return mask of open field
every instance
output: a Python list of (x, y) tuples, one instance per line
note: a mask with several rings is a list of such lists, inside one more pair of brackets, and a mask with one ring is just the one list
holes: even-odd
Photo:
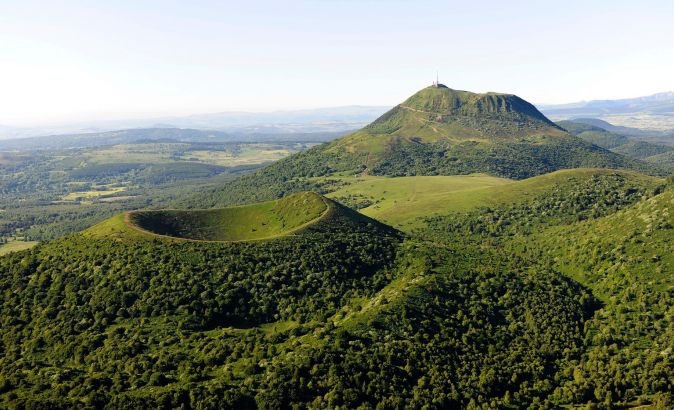
[(96, 148), (88, 151), (85, 157), (86, 161), (90, 163), (132, 163), (136, 162), (143, 163), (163, 163), (172, 161), (172, 157), (176, 151), (188, 148), (191, 144), (181, 143), (145, 143), (141, 144), (123, 144), (106, 147)]
[(256, 144), (242, 144), (233, 149), (226, 148), (221, 150), (201, 150), (195, 149), (187, 152), (182, 155), (181, 160), (197, 161), (209, 164), (224, 166), (238, 166), (264, 163), (278, 160), (299, 151), (303, 146), (301, 144), (289, 145), (285, 145), (258, 143)]
[(11, 241), (5, 244), (0, 244), (0, 255), (4, 255), (11, 252), (24, 250), (29, 249), (38, 244), (38, 241), (21, 241), (17, 240), (15, 241)]
[(62, 198), (63, 201), (70, 201), (89, 200), (95, 198), (111, 195), (123, 192), (128, 188), (125, 187), (114, 187), (100, 190), (78, 191), (69, 193)]
[(603, 169), (575, 169), (560, 171), (519, 181), (483, 175), (449, 176), (385, 177), (366, 176), (362, 177), (331, 177), (326, 179), (336, 180), (345, 185), (326, 195), (347, 205), (358, 208), (361, 213), (403, 230), (409, 230), (419, 226), (422, 221), (418, 218), (457, 212), (462, 212), (481, 207), (485, 207), (524, 200), (546, 190), (550, 190), (570, 179), (595, 175), (619, 173), (630, 178), (635, 178), (654, 186), (662, 180), (634, 172)]
[(396, 227), (400, 228), (410, 225), (412, 221), (421, 216), (428, 216), (441, 212), (466, 209), (472, 206), (484, 196), (481, 192), (485, 188), (513, 184), (511, 180), (483, 175), (470, 175), (468, 176), (434, 176), (400, 177), (396, 178), (371, 176), (359, 177), (343, 177), (335, 178), (349, 184), (326, 196), (330, 197), (353, 207), (353, 202), (365, 205), (371, 202), (372, 204), (361, 209), (361, 213)]
[(644, 113), (633, 113), (629, 114), (617, 114), (601, 116), (600, 118), (614, 125), (641, 129), (645, 130), (664, 131), (669, 131), (674, 129), (674, 118), (670, 115), (660, 115)]
[(179, 161), (197, 162), (207, 164), (223, 166), (235, 166), (257, 164), (278, 160), (315, 144), (295, 143), (276, 144), (272, 143), (244, 143), (210, 144), (172, 142), (168, 143), (156, 142), (149, 143), (123, 144), (105, 147), (99, 147), (86, 150), (83, 154), (82, 162), (90, 164), (125, 163), (138, 163), (151, 164), (168, 163)]

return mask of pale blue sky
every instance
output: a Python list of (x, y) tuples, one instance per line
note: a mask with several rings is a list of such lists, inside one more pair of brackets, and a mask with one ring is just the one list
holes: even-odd
[(58, 1), (0, 0), (0, 125), (28, 125), (77, 120), (128, 118), (237, 110), (258, 111), (348, 105), (394, 105), (431, 82), (437, 69), (447, 86), (466, 90), (513, 92), (533, 102), (554, 103), (587, 99), (633, 97), (674, 89), (674, 2), (668, 1), (413, 1), (167, 1)]

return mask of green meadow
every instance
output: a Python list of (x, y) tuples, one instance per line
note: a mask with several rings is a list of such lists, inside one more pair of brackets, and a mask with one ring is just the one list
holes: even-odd
[(454, 176), (423, 176), (401, 177), (362, 176), (354, 177), (335, 177), (319, 178), (324, 181), (334, 181), (333, 186), (337, 188), (326, 196), (348, 205), (357, 207), (363, 214), (403, 230), (408, 230), (418, 227), (422, 223), (420, 218), (456, 212), (464, 212), (480, 207), (487, 207), (522, 201), (563, 184), (570, 184), (575, 179), (597, 175), (620, 174), (653, 187), (662, 180), (631, 171), (620, 171), (604, 169), (574, 169), (559, 171), (519, 181), (479, 174)]
[(29, 249), (33, 247), (39, 243), (36, 241), (27, 241), (15, 240), (4, 244), (0, 244), (0, 256), (13, 252)]
[(442, 176), (392, 177), (367, 176), (359, 177), (338, 177), (338, 181), (347, 184), (326, 196), (349, 205), (350, 201), (367, 201), (373, 204), (359, 210), (363, 214), (399, 228), (414, 224), (414, 220), (422, 216), (426, 216), (441, 212), (467, 209), (473, 206), (475, 202), (485, 198), (484, 189), (506, 185), (510, 185), (514, 182), (507, 179), (483, 175), (471, 175), (467, 176)]

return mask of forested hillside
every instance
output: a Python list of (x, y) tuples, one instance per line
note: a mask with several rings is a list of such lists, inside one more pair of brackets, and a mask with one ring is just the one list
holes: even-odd
[[(2, 259), (4, 302), (2, 306), (3, 329), (11, 329), (3, 340), (2, 389), (6, 403), (31, 406), (41, 403), (54, 407), (86, 406), (139, 407), (163, 405), (197, 407), (250, 407), (275, 408), (296, 405), (353, 407), (363, 404), (386, 406), (450, 406), (486, 400), (492, 403), (526, 404), (544, 397), (556, 371), (576, 350), (581, 338), (576, 334), (593, 309), (590, 296), (568, 280), (558, 277), (542, 266), (528, 267), (517, 261), (465, 247), (445, 249), (412, 242), (395, 251), (396, 237), (347, 232), (311, 233), (272, 242), (224, 245), (189, 242), (112, 241), (74, 236)], [(487, 365), (489, 373), (476, 372)]]
[[(138, 391), (149, 400), (163, 397), (154, 386), (174, 385), (179, 391), (208, 380), (235, 384), (238, 376), (258, 374), (261, 368), (259, 361), (291, 335), (279, 331), (290, 330), (295, 334), (302, 332), (300, 324), (323, 322), (352, 299), (370, 296), (390, 282), (399, 234), (350, 211), (337, 209), (314, 229), (305, 230), (302, 234), (261, 242), (202, 242), (116, 236), (104, 237), (93, 227), (95, 233), (75, 234), (25, 252), (10, 254), (0, 260), (0, 287), (3, 297), (0, 313), (3, 337), (0, 347), (0, 390), (6, 405), (59, 407), (101, 406), (111, 401), (132, 400)], [(268, 330), (273, 342), (253, 343), (265, 334), (258, 326)], [(240, 375), (221, 378), (221, 372)]]
[(581, 355), (568, 363), (561, 373), (560, 383), (549, 397), (552, 402), (562, 404), (594, 403), (601, 408), (619, 408), (651, 402), (654, 408), (670, 408), (672, 401), (674, 369), (671, 359), (671, 308), (674, 285), (670, 274), (674, 269), (671, 253), (671, 238), (674, 185), (671, 180), (651, 191), (630, 186), (620, 177), (587, 180), (572, 190), (559, 190), (523, 203), (494, 209), (477, 210), (463, 215), (428, 219), (428, 230), (417, 232), (420, 236), (434, 239), (478, 243), (487, 248), (502, 249), (512, 257), (538, 261), (577, 283), (593, 295), (596, 311), (584, 325)]
[[(607, 403), (622, 401), (626, 397), (648, 396), (662, 392), (671, 395), (674, 390), (674, 363), (671, 359), (674, 337), (672, 301), (674, 297), (674, 259), (672, 249), (672, 232), (674, 224), (674, 185), (660, 194), (639, 202), (632, 207), (600, 219), (584, 222), (572, 227), (553, 228), (531, 239), (540, 243), (538, 248), (521, 248), (516, 244), (518, 252), (524, 252), (547, 261), (559, 271), (588, 287), (602, 303), (602, 308), (586, 326), (586, 348), (581, 358), (573, 367), (573, 379), (566, 382), (557, 391), (562, 400), (578, 402), (603, 399)], [(551, 237), (557, 238), (551, 247)]]
[[(616, 132), (612, 132), (598, 126), (578, 121), (585, 121), (582, 119), (571, 121), (561, 121), (557, 124), (563, 127), (571, 133), (587, 141), (616, 153), (632, 158), (644, 161), (664, 170), (674, 170), (674, 162), (673, 157), (674, 147), (671, 139), (664, 135), (657, 133), (653, 134), (645, 133), (643, 135), (621, 134)], [(610, 127), (612, 125), (599, 120), (599, 124), (604, 123), (606, 127), (621, 129), (618, 127)]]
[(225, 408), (554, 408), (576, 404), (605, 408), (643, 404), (666, 409), (673, 393), (674, 368), (669, 361), (671, 333), (670, 241), (672, 190), (667, 183), (633, 173), (577, 171), (521, 186), (502, 202), (425, 220), (409, 237), (333, 202), (333, 213), (299, 233), (265, 241), (221, 242), (190, 241), (144, 234), (114, 219), (82, 233), (0, 258), (2, 301), (0, 316), (3, 332), (0, 365), (0, 395), (7, 406), (142, 408), (152, 407)]
[[(674, 368), (670, 362), (672, 285), (669, 280), (672, 189), (664, 180), (622, 168), (657, 171), (636, 159), (629, 159), (566, 133), (523, 100), (511, 95), (469, 93), (434, 86), (423, 90), (361, 131), (281, 160), (258, 171), (175, 200), (175, 209), (137, 210), (119, 214), (84, 231), (0, 257), (0, 404), (14, 408), (554, 408), (577, 405), (610, 409), (643, 404), (667, 409), (674, 393)], [(636, 157), (663, 151), (657, 145), (622, 143), (625, 153)], [(94, 164), (76, 168), (77, 178), (102, 177)], [(567, 169), (588, 165), (605, 169)], [(135, 174), (119, 163), (120, 172)]]

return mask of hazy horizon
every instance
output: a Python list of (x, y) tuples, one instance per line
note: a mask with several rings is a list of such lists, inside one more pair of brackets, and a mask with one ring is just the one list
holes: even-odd
[[(15, 129), (27, 128), (25, 129), (46, 127), (91, 126), (109, 123), (114, 128), (115, 123), (129, 122), (130, 126), (123, 126), (119, 129), (137, 128), (145, 128), (152, 125), (133, 125), (134, 122), (168, 121), (186, 118), (222, 114), (259, 115), (272, 114), (295, 113), (303, 111), (335, 110), (346, 108), (380, 108), (384, 110), (391, 108), (401, 101), (394, 104), (384, 105), (372, 105), (354, 104), (335, 106), (307, 107), (291, 109), (287, 108), (265, 110), (235, 110), (179, 114), (159, 116), (145, 115), (141, 113), (132, 116), (113, 118), (100, 118), (96, 117), (57, 121), (19, 125), (0, 124), (0, 127), (17, 128)], [(534, 101), (532, 103), (539, 109), (542, 107), (551, 108), (577, 104), (587, 103), (593, 101), (601, 101), (604, 99), (597, 99), (573, 101), (549, 104), (541, 104)], [(674, 91), (664, 91), (653, 94), (633, 96), (621, 98), (617, 98), (614, 100), (629, 99), (647, 97), (660, 94), (674, 94)], [(198, 127), (196, 128), (208, 129), (208, 127)], [(171, 124), (163, 124), (167, 126), (174, 126)], [(212, 129), (218, 129), (223, 127), (217, 127)]]
[(670, 23), (674, 5), (664, 1), (588, 4), (578, 1), (544, 5), (529, 1), (511, 4), (489, 1), (458, 5), (430, 1), (417, 3), (371, 1), (359, 2), (259, 2), (231, 5), (208, 1), (195, 5), (178, 2), (67, 2), (60, 4), (36, 1), (0, 4), (0, 125), (20, 127), (83, 122), (155, 118), (235, 111), (254, 113), (347, 106), (392, 106), (430, 83), (438, 70), (442, 82), (453, 88), (479, 92), (492, 91), (514, 93), (536, 104), (557, 104), (591, 100), (639, 97), (674, 90), (674, 46), (670, 44), (674, 29)]

